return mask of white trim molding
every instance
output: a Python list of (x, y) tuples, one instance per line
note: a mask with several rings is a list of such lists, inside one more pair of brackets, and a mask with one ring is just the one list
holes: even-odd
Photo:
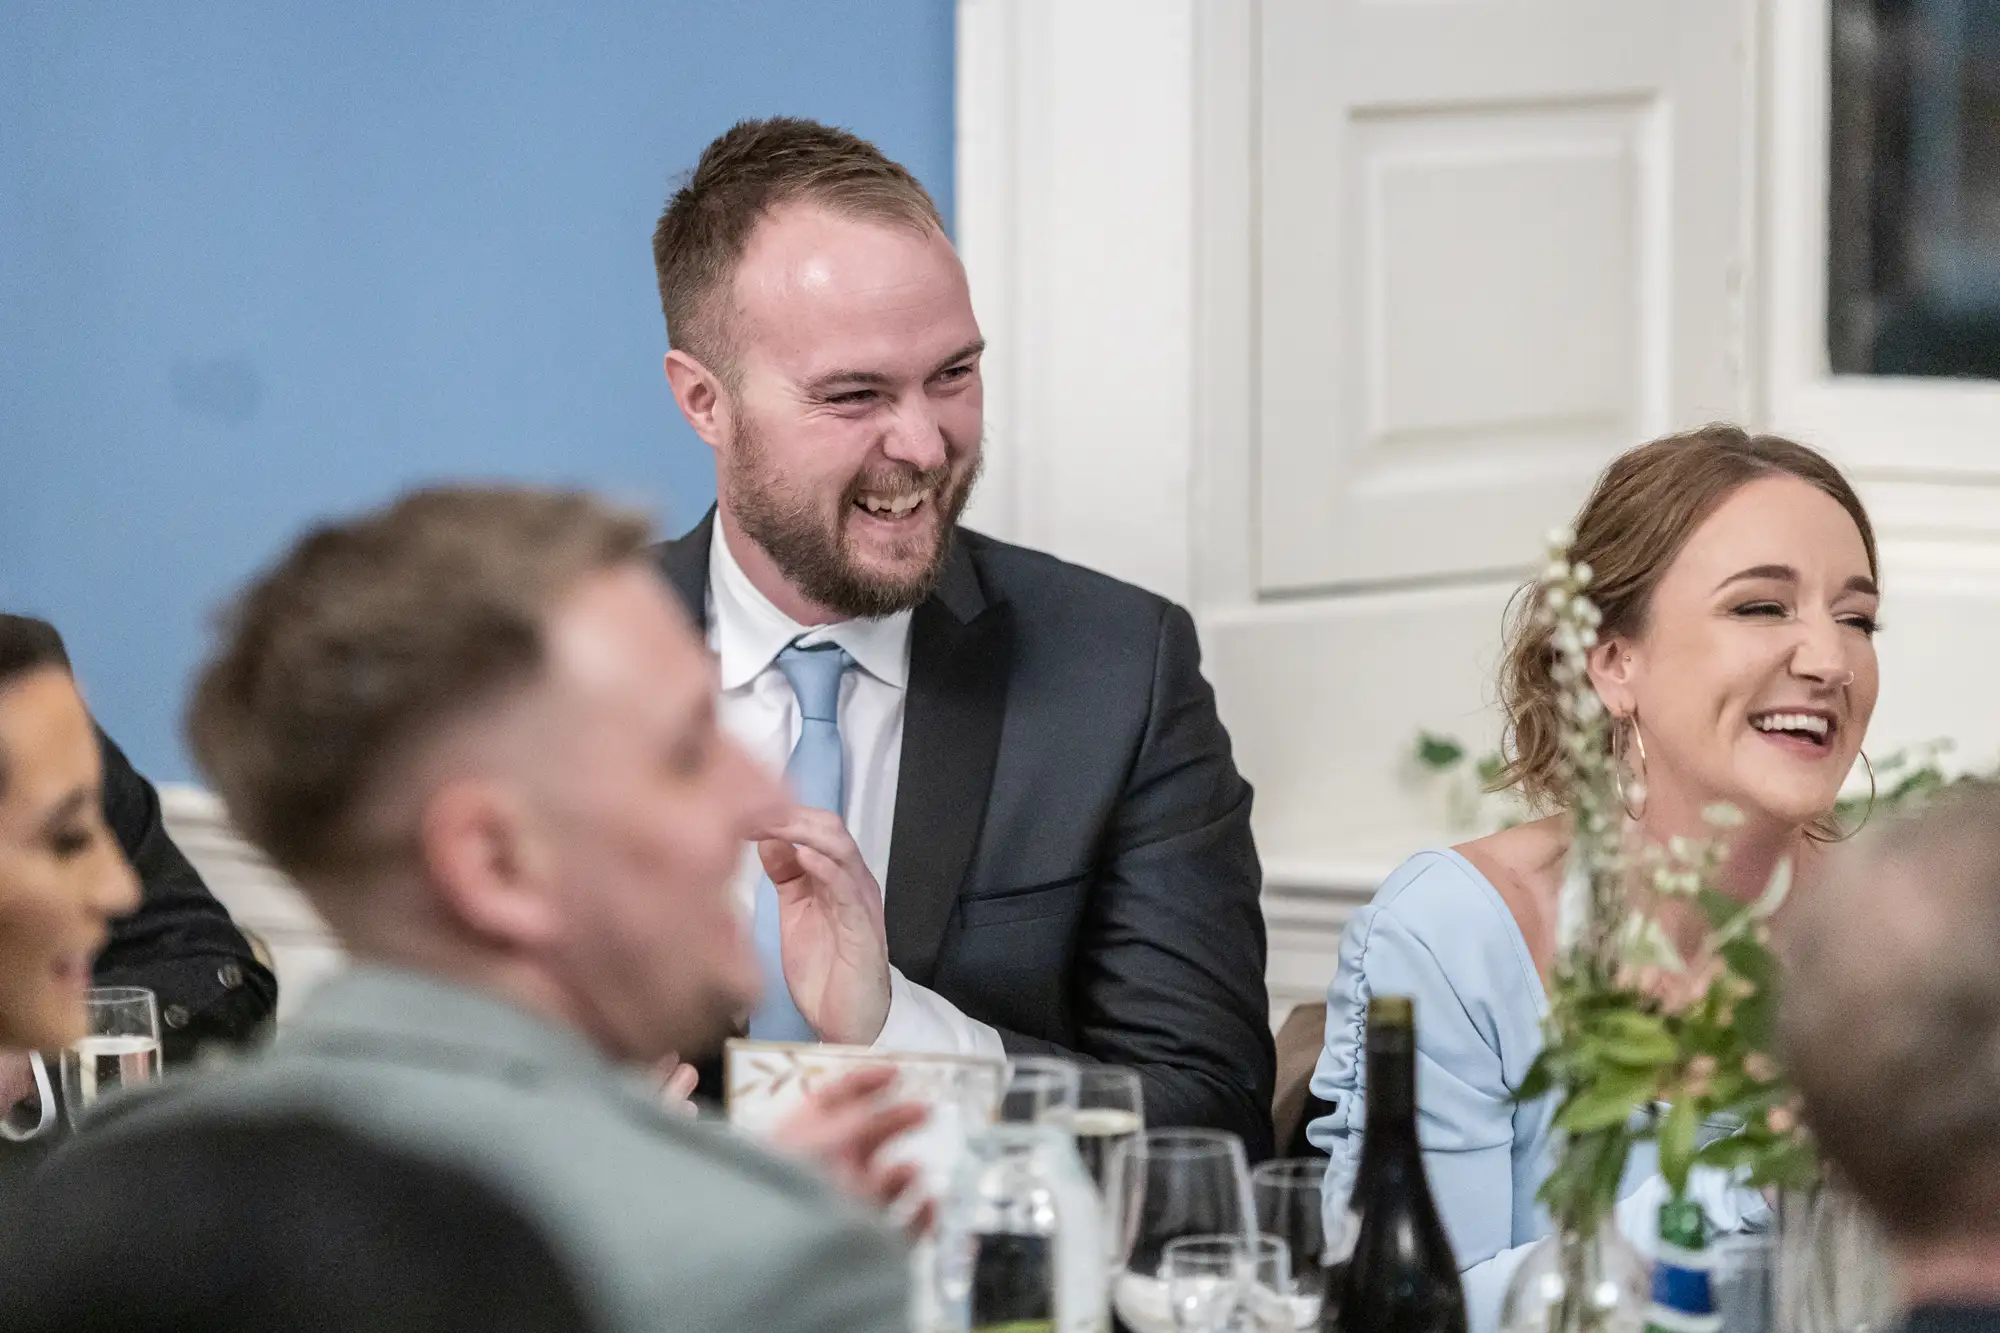
[(1975, 519), (1988, 540), (2000, 540), (2000, 488), (2000, 469), (2000, 382), (1840, 375), (1832, 373), (1827, 343), (1827, 294), (1832, 0), (1769, 0), (1770, 16), (1765, 265), (1767, 276), (1766, 346), (1769, 426), (1823, 447), (1858, 475), (1900, 485), (1941, 489), (1971, 484), (1983, 498)]
[(159, 789), (163, 820), (170, 837), (200, 872), (210, 891), (238, 924), (266, 946), (279, 984), (279, 1021), (287, 1020), (315, 983), (346, 966), (346, 955), (336, 938), (291, 881), (237, 834), (220, 799), (198, 787), (168, 784)]
[(960, 0), (958, 8), (958, 240), (987, 342), (987, 479), (968, 516), (968, 523), (1186, 601), (1190, 579), (1189, 513), (1194, 391), (1194, 84), (1197, 0)]

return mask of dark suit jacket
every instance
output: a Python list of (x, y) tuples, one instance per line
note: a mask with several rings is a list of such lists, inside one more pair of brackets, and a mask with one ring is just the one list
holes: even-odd
[[(1253, 1159), (1270, 1154), (1274, 1055), (1268, 1017), (1260, 869), (1250, 830), (1251, 789), (1235, 769), (1187, 612), (1160, 597), (1048, 556), (960, 530), (937, 591), (914, 612), (902, 751), (885, 902), (890, 961), (909, 978), (998, 1029), (1010, 1053), (1066, 1055), (1135, 1067), (1141, 1076), (1151, 1126), (1213, 1126), (1242, 1134)], [(688, 535), (657, 548), (660, 567), (698, 623), (705, 623), (712, 515)]]

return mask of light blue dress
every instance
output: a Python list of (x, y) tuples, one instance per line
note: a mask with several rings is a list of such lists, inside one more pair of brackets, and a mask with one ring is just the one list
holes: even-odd
[[(1365, 1125), (1365, 1017), (1371, 996), (1397, 994), (1414, 997), (1417, 1027), (1419, 1128), (1428, 1180), (1462, 1273), (1473, 1333), (1491, 1333), (1508, 1279), (1531, 1245), (1550, 1232), (1549, 1218), (1534, 1196), (1552, 1165), (1552, 1097), (1518, 1105), (1512, 1098), (1540, 1050), (1547, 998), (1529, 949), (1508, 906), (1487, 879), (1455, 850), (1419, 852), (1400, 866), (1344, 928), (1336, 975), (1329, 988), (1325, 1043), (1312, 1080), (1312, 1091), (1332, 1104), (1331, 1112), (1309, 1125), (1308, 1136), (1330, 1156), (1324, 1199), (1330, 1231), (1346, 1208)], [(1651, 1145), (1639, 1146), (1620, 1186), (1619, 1225), (1643, 1250), (1650, 1251), (1656, 1210), (1666, 1193)], [(1721, 1230), (1755, 1228), (1768, 1215), (1762, 1197), (1709, 1172), (1690, 1186)]]

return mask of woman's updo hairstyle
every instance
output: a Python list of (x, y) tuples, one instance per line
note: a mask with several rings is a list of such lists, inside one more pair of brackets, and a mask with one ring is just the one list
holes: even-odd
[[(1717, 424), (1655, 440), (1622, 453), (1604, 472), (1574, 521), (1570, 560), (1589, 564), (1593, 574), (1587, 592), (1603, 616), (1599, 635), (1634, 637), (1643, 634), (1653, 593), (1694, 532), (1735, 490), (1762, 477), (1789, 474), (1817, 488), (1838, 502), (1855, 521), (1866, 551), (1871, 575), (1879, 579), (1874, 531), (1859, 497), (1839, 470), (1819, 452), (1782, 437), (1750, 434), (1733, 425)], [(1544, 591), (1539, 581), (1528, 584), (1514, 600), (1499, 677), (1499, 694), (1505, 716), (1502, 744), (1504, 765), (1491, 784), (1493, 790), (1518, 788), (1533, 809), (1547, 812), (1564, 808), (1570, 799), (1561, 754), (1560, 690), (1552, 673), (1555, 655), (1551, 628), (1538, 619)]]

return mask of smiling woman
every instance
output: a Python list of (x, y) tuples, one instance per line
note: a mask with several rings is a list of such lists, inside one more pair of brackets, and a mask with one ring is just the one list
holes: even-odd
[[(1742, 814), (1716, 887), (1748, 901), (1762, 891), (1782, 859), (1794, 864), (1794, 884), (1807, 893), (1820, 867), (1820, 843), (1840, 835), (1830, 815), (1869, 726), (1879, 686), (1874, 637), (1879, 596), (1875, 541), (1867, 514), (1846, 479), (1820, 454), (1787, 440), (1714, 426), (1639, 446), (1612, 463), (1577, 516), (1570, 560), (1590, 566), (1589, 593), (1602, 617), (1588, 655), (1589, 680), (1613, 721), (1612, 744), (1630, 833), (1644, 844), (1713, 836), (1703, 811), (1724, 802)], [(1333, 1108), (1308, 1131), (1334, 1158), (1326, 1184), (1328, 1207), (1342, 1207), (1364, 1118), (1360, 1060), (1368, 999), (1387, 992), (1417, 996), (1419, 1057), (1428, 1068), (1418, 1111), (1427, 1169), (1464, 1278), (1473, 1329), (1492, 1328), (1509, 1275), (1548, 1223), (1535, 1197), (1552, 1164), (1550, 1098), (1517, 1106), (1513, 1097), (1539, 1052), (1571, 826), (1553, 625), (1534, 614), (1548, 591), (1538, 582), (1522, 597), (1501, 672), (1506, 762), (1495, 780), (1547, 817), (1405, 862), (1347, 926), (1329, 995), (1326, 1043), (1311, 1087)], [(1644, 1237), (1663, 1194), (1650, 1146), (1634, 1152), (1620, 1190), (1620, 1224)], [(1762, 1199), (1698, 1174), (1693, 1185), (1711, 1220), (1728, 1229), (1763, 1213)], [(1693, 936), (1704, 923), (1662, 919), (1668, 930)]]
[(0, 1047), (58, 1049), (84, 1035), (84, 996), (91, 983), (92, 960), (107, 939), (107, 922), (138, 905), (137, 882), (103, 820), (101, 755), (93, 726), (70, 674), (60, 639), (45, 622), (0, 614)]

